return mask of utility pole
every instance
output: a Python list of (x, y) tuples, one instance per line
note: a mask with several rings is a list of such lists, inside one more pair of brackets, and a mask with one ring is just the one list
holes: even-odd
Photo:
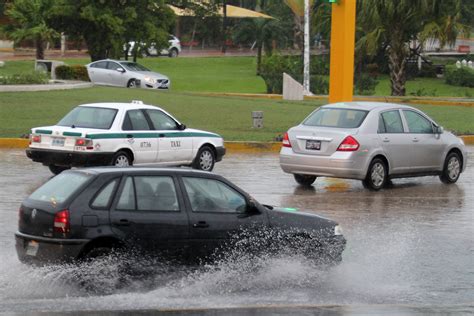
[(303, 86), (305, 94), (311, 94), (310, 89), (310, 33), (309, 29), (310, 21), (310, 7), (309, 0), (304, 0), (304, 55), (303, 62), (304, 60)]

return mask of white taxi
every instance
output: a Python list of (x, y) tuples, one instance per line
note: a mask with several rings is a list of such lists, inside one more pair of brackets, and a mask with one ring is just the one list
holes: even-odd
[(151, 164), (173, 166), (191, 166), (196, 169), (207, 171), (212, 171), (215, 163), (221, 160), (225, 153), (224, 141), (220, 135), (205, 131), (187, 128), (172, 116), (161, 108), (144, 104), (140, 101), (133, 101), (129, 103), (102, 103), (86, 104), (78, 106), (71, 111), (54, 126), (38, 127), (32, 129), (30, 136), (30, 143), (26, 153), (29, 158), (46, 166), (55, 174), (72, 167), (115, 165), (113, 166), (129, 166), (135, 164)]

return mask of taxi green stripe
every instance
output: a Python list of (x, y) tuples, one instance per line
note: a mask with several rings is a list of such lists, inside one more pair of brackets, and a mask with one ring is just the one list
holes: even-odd
[(82, 134), (83, 133), (71, 132), (63, 132), (63, 136), (81, 136)]
[(209, 133), (189, 132), (185, 132), (181, 133), (177, 132), (168, 132), (162, 133), (164, 132), (140, 133), (135, 133), (113, 133), (107, 134), (109, 133), (99, 134), (87, 134), (85, 138), (94, 139), (111, 139), (128, 138), (127, 135), (133, 135), (133, 138), (158, 138), (175, 137), (179, 138), (180, 137), (204, 137), (221, 138), (221, 136), (214, 134)]
[(40, 130), (36, 130), (35, 133), (38, 134), (45, 134), (49, 135), (53, 133), (52, 132), (51, 130), (46, 130), (38, 129)]

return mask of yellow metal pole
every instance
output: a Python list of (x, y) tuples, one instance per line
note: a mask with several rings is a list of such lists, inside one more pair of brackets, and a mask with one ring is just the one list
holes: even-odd
[(356, 0), (339, 0), (339, 3), (332, 3), (331, 39), (330, 62), (330, 76), (329, 103), (337, 102), (352, 101), (353, 95), (354, 56), (355, 44)]

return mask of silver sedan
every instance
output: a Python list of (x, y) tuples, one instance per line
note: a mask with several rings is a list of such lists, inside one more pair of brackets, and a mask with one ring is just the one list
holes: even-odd
[(139, 64), (134, 62), (106, 59), (108, 60), (100, 60), (86, 65), (89, 77), (92, 83), (100, 85), (105, 85), (126, 87), (133, 88), (166, 89), (170, 88), (171, 83), (168, 77), (160, 73), (154, 72)]
[(412, 107), (396, 104), (368, 102), (351, 102), (325, 105), (312, 112), (300, 125), (293, 127), (284, 135), (280, 158), (280, 165), (284, 172), (293, 174), (296, 181), (302, 185), (310, 185), (320, 176), (362, 180), (365, 187), (374, 190), (382, 189), (390, 179), (395, 178), (436, 175), (446, 184), (455, 183), (466, 167), (467, 154), (463, 141), (451, 133), (446, 131), (424, 113)]

